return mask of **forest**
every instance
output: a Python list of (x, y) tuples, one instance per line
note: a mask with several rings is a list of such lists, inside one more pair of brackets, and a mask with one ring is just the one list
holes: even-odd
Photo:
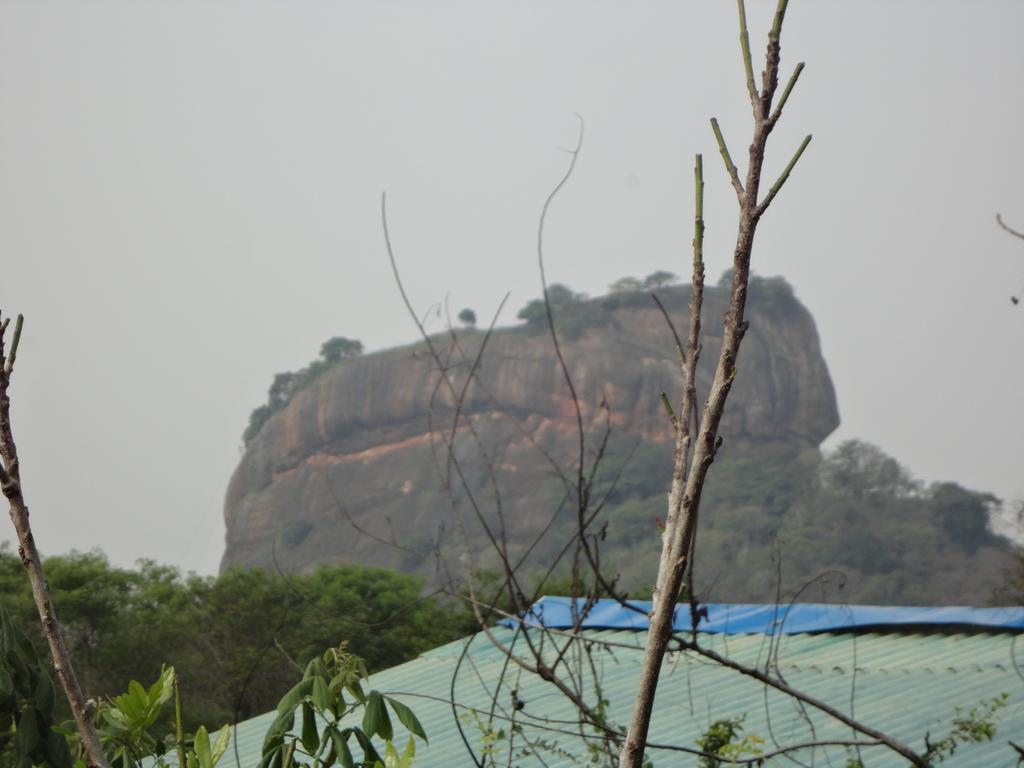
[[(419, 579), (387, 571), (344, 565), (320, 569), (313, 574), (282, 576), (260, 569), (230, 571), (218, 577), (183, 576), (175, 567), (143, 561), (134, 570), (115, 567), (99, 552), (48, 557), (44, 564), (65, 637), (86, 696), (93, 699), (121, 694), (132, 679), (149, 684), (158, 679), (164, 664), (174, 666), (180, 680), (187, 729), (233, 722), (272, 710), (311, 660), (344, 639), (350, 652), (363, 658), (370, 672), (389, 667), (471, 632), (473, 620), (461, 604), (423, 595)], [(0, 549), (0, 607), (32, 641), (40, 658), (46, 658), (46, 645), (20, 559), (6, 546)], [(163, 712), (163, 727), (169, 729), (173, 711)]]

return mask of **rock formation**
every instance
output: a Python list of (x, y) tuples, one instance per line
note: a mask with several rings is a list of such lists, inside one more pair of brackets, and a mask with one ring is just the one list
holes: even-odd
[[(477, 374), (463, 401), (453, 450), (461, 477), (446, 452), (443, 437), (452, 430), (455, 398), (439, 381), (437, 366), (423, 343), (369, 354), (336, 365), (299, 392), (263, 426), (244, 454), (229, 484), (225, 505), (227, 544), (221, 567), (238, 564), (307, 571), (319, 564), (346, 561), (427, 573), (439, 565), (433, 553), (482, 552), (487, 549), (481, 518), (497, 536), (503, 524), (510, 546), (525, 546), (557, 516), (564, 490), (557, 472), (576, 473), (579, 449), (576, 408), (558, 365), (547, 329), (528, 325), (496, 330), (485, 347)], [(585, 302), (588, 321), (564, 336), (563, 351), (575, 385), (587, 442), (584, 463), (592, 462), (605, 429), (610, 426), (609, 455), (626, 456), (638, 444), (663, 447), (666, 473), (671, 457), (671, 431), (658, 397), (664, 390), (676, 403), (680, 380), (674, 342), (662, 316), (647, 294), (624, 294)], [(812, 318), (783, 280), (759, 280), (751, 288), (748, 331), (739, 362), (739, 374), (722, 427), (726, 451), (735, 454), (782, 445), (813, 451), (838, 425), (837, 405)], [(720, 289), (708, 288), (703, 319), (707, 330), (698, 378), (698, 394), (708, 391), (726, 299)], [(434, 338), (460, 387), (485, 334), (472, 330)], [(659, 292), (679, 328), (685, 328), (688, 286)]]

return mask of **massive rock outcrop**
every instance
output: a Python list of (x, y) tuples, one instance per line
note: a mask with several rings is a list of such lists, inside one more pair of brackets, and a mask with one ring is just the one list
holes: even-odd
[[(443, 437), (452, 432), (455, 396), (439, 383), (438, 367), (423, 343), (353, 358), (325, 372), (270, 419), (247, 448), (229, 484), (225, 506), (227, 545), (222, 564), (308, 570), (319, 564), (347, 561), (425, 572), (436, 566), (432, 551), (483, 553), (487, 548), (481, 518), (497, 536), (502, 526), (513, 547), (530, 541), (555, 517), (572, 513), (556, 511), (564, 492), (558, 468), (572, 475), (579, 460), (577, 413), (546, 329), (527, 325), (497, 330), (488, 342), (462, 404), (453, 452), (458, 466), (447, 455)], [(567, 326), (562, 349), (572, 375), (587, 441), (584, 462), (593, 461), (604, 429), (610, 426), (609, 462), (628, 455), (638, 443), (664, 450), (666, 469), (671, 458), (670, 429), (658, 397), (664, 390), (676, 401), (680, 380), (672, 334), (648, 295), (627, 294), (582, 303), (561, 313), (578, 312), (585, 321)], [(838, 426), (837, 403), (812, 318), (782, 280), (760, 280), (752, 287), (748, 316), (751, 324), (739, 359), (739, 374), (722, 427), (726, 450), (735, 454), (779, 444), (812, 451)], [(706, 332), (697, 393), (706, 393), (717, 354), (725, 294), (709, 288), (704, 313)], [(484, 338), (480, 331), (434, 338), (459, 388)], [(688, 287), (666, 289), (661, 297), (684, 329)], [(449, 545), (465, 536), (470, 549)]]

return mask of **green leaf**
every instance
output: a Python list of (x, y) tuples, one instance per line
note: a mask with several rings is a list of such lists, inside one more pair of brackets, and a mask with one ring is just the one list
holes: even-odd
[(360, 729), (356, 728), (351, 731), (356, 737), (362, 747), (364, 754), (364, 763), (372, 764), (375, 762), (383, 762), (380, 756), (377, 752), (372, 743), (369, 736)]
[(366, 700), (363, 721), (363, 730), (370, 736), (379, 735), (386, 740), (390, 740), (393, 736), (393, 729), (385, 707), (383, 698), (378, 691), (371, 691)]
[(37, 708), (44, 717), (52, 715), (55, 704), (55, 694), (52, 682), (48, 674), (40, 674), (37, 680), (36, 687), (34, 693), (34, 700)]
[(311, 694), (312, 702), (322, 711), (332, 711), (332, 699), (328, 687), (323, 678), (318, 676), (313, 679)]
[(415, 746), (413, 737), (410, 735), (406, 748), (401, 757), (399, 763), (399, 768), (409, 768), (412, 764), (415, 754)]
[(310, 754), (315, 754), (320, 742), (315, 712), (311, 704), (307, 702), (303, 702), (302, 707), (303, 723), (302, 721), (301, 741), (306, 751)]
[(388, 703), (401, 723), (411, 733), (419, 737), (425, 741), (429, 741), (422, 726), (415, 715), (409, 707), (397, 700), (391, 697), (385, 697)]
[(365, 703), (366, 697), (359, 682), (357, 681), (353, 681), (346, 685), (347, 690), (361, 703)]
[(194, 742), (194, 749), (200, 768), (213, 768), (210, 742), (208, 732), (204, 726), (200, 726), (195, 733)]
[(161, 673), (160, 677), (150, 687), (147, 693), (147, 698), (151, 707), (158, 708), (170, 699), (173, 694), (174, 676), (175, 672), (173, 667), (165, 667)]
[(272, 753), (268, 753), (265, 751), (259, 764), (258, 768), (280, 768), (281, 758), (281, 748), (277, 746)]
[(128, 694), (133, 704), (143, 709), (148, 703), (149, 699), (147, 692), (139, 682), (135, 680), (131, 680), (129, 684)]
[(46, 736), (44, 751), (50, 768), (71, 768), (72, 764), (72, 756), (67, 741), (61, 734), (57, 733), (52, 727)]
[(273, 750), (282, 748), (284, 737), (292, 728), (294, 724), (294, 710), (289, 710), (278, 715), (268, 730), (264, 741), (263, 750), (263, 754), (266, 755)]
[(0, 695), (6, 696), (13, 692), (13, 681), (9, 673), (4, 669), (0, 669)]
[(415, 755), (414, 739), (410, 735), (406, 748), (400, 756), (392, 742), (387, 742), (385, 746), (385, 764), (384, 768), (409, 768)]
[(312, 680), (308, 679), (304, 679), (297, 684), (285, 694), (279, 702), (277, 709), (280, 714), (294, 710), (310, 692), (312, 685)]
[(19, 754), (27, 758), (30, 754), (37, 746), (39, 742), (39, 733), (35, 708), (29, 707), (23, 711), (18, 723), (16, 735), (16, 740)]
[(226, 724), (219, 731), (216, 739), (212, 747), (212, 766), (216, 765), (229, 747), (231, 735), (231, 726)]
[(338, 733), (335, 729), (331, 733), (331, 737), (334, 743), (335, 750), (339, 762), (343, 768), (355, 768), (355, 764), (350, 750), (347, 744), (347, 740), (353, 729), (347, 729), (342, 733)]

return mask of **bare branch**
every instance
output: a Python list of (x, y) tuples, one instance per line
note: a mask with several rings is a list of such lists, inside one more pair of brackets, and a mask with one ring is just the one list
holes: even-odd
[(29, 514), (20, 481), (20, 463), (10, 421), (10, 401), (8, 389), (23, 325), (23, 317), (18, 315), (9, 355), (4, 356), (4, 336), (7, 326), (5, 322), (0, 333), (0, 361), (4, 362), (0, 370), (0, 457), (3, 461), (3, 470), (0, 474), (0, 487), (9, 504), (10, 516), (18, 537), (20, 557), (28, 577), (44, 635), (49, 646), (55, 672), (68, 700), (72, 715), (81, 738), (89, 768), (107, 768), (106, 760), (65, 644), (52, 602), (41, 559), (29, 521)]
[(761, 114), (755, 116), (760, 120), (766, 121), (768, 130), (770, 130), (773, 124), (767, 120), (778, 82), (778, 70), (781, 57), (780, 37), (787, 7), (789, 0), (778, 0), (772, 26), (769, 33), (766, 54), (766, 65), (762, 75)]
[(1001, 216), (1001, 214), (997, 213), (996, 218), (997, 224), (1003, 229), (1012, 235), (1019, 238), (1024, 239), (1024, 233), (1016, 230), (1008, 226), (1004, 221)]
[(748, 92), (752, 106), (757, 110), (759, 95), (755, 84), (745, 7), (745, 0), (737, 0), (740, 31), (739, 35)]
[(675, 344), (680, 366), (685, 366), (686, 358), (685, 350), (681, 339), (671, 318), (666, 309), (656, 294), (651, 293), (652, 298), (658, 307), (673, 337)]
[(744, 194), (744, 189), (739, 177), (737, 168), (733, 162), (717, 120), (717, 118), (711, 118), (711, 125), (722, 157), (733, 186), (740, 199)]
[(756, 215), (758, 217), (762, 216), (787, 180), (791, 172), (807, 147), (812, 139), (812, 135), (807, 135), (785, 168), (780, 176), (770, 189), (766, 197), (757, 208)]
[(805, 62), (799, 62), (788, 82), (779, 101), (772, 114), (770, 121), (774, 125), (781, 117), (782, 111), (805, 66)]
[(17, 353), (20, 342), (24, 318), (20, 313), (17, 318), (11, 345), (10, 352), (8, 353), (5, 368), (5, 374), (9, 377), (13, 371)]
[(538, 264), (543, 291), (545, 308), (549, 329), (556, 355), (567, 386), (574, 404), (576, 417), (579, 442), (578, 477), (578, 486), (582, 490), (583, 482), (583, 469), (585, 457), (585, 441), (582, 414), (574, 384), (563, 354), (556, 330), (554, 317), (548, 291), (544, 261), (543, 238), (547, 214), (552, 202), (571, 177), (582, 146), (584, 134), (584, 124), (581, 116), (577, 115), (579, 119), (579, 132), (575, 148), (569, 152), (571, 160), (562, 177), (550, 192), (543, 205), (538, 223), (537, 240), (537, 250)]
[(931, 768), (930, 764), (907, 745), (900, 741), (858, 721), (823, 701), (795, 688), (780, 680), (753, 667), (748, 666), (683, 638), (675, 638), (681, 647), (695, 652), (724, 666), (757, 680), (821, 711), (870, 738), (879, 742), (901, 755), (919, 768)]
[[(703, 203), (704, 184), (702, 156), (698, 153), (695, 158), (694, 175), (694, 237), (692, 243), (693, 251), (687, 349), (681, 369), (684, 383), (674, 451), (672, 483), (666, 520), (666, 541), (673, 542), (684, 501), (684, 487), (689, 461), (693, 427), (696, 420), (696, 368), (700, 353), (701, 316), (704, 284), (703, 243), (704, 232)], [(671, 547), (663, 547), (661, 561), (659, 565), (659, 576), (664, 573), (674, 553)]]
[(675, 431), (678, 430), (678, 419), (670, 403), (667, 393), (661, 391), (660, 396), (660, 400), (665, 411)]

